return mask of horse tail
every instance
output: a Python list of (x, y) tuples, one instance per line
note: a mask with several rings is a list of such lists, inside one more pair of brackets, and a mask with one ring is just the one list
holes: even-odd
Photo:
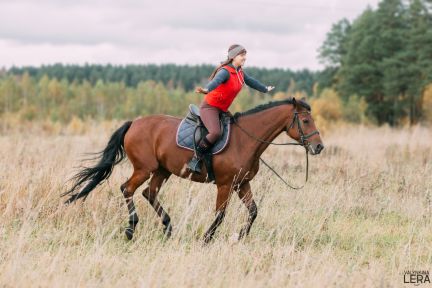
[[(70, 198), (64, 204), (69, 204), (83, 197), (84, 197), (83, 202), (91, 191), (100, 183), (110, 177), (111, 174), (115, 165), (119, 163), (125, 158), (124, 143), (124, 137), (131, 125), (133, 121), (127, 121), (111, 135), (111, 137), (105, 149), (99, 152), (91, 153), (97, 155), (94, 159), (99, 159), (99, 161), (94, 167), (85, 167), (70, 179), (74, 182), (72, 188), (60, 195), (63, 196), (70, 195)], [(88, 182), (85, 186), (79, 193), (75, 193), (78, 187), (84, 183)]]

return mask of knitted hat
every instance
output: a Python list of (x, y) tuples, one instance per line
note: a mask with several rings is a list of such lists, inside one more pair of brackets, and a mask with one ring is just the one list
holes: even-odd
[(242, 53), (240, 52), (246, 52), (246, 50), (243, 46), (239, 45), (234, 48), (228, 51), (228, 57), (227, 55), (228, 60), (235, 58), (238, 55)]

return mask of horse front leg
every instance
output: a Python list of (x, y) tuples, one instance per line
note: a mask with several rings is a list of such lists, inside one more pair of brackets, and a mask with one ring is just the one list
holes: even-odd
[(210, 227), (204, 235), (204, 241), (206, 244), (210, 242), (213, 238), (214, 234), (216, 230), (223, 221), (223, 220), (225, 216), (225, 211), (228, 204), (231, 192), (231, 187), (228, 185), (224, 185), (222, 186), (218, 186), (218, 189), (216, 203), (216, 217)]
[(257, 216), (257, 207), (255, 202), (253, 198), (253, 196), (249, 182), (246, 182), (240, 186), (240, 188), (238, 192), (239, 197), (245, 205), (248, 210), (249, 216), (247, 222), (247, 223), (240, 231), (239, 236), (239, 240), (243, 238), (244, 236), (248, 235), (253, 224)]

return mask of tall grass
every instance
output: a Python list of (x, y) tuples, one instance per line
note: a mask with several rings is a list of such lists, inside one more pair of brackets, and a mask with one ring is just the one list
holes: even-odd
[[(294, 191), (287, 188), (263, 166), (251, 184), (258, 206), (258, 217), (248, 237), (242, 242), (235, 241), (235, 236), (247, 219), (247, 212), (236, 194), (232, 197), (225, 220), (216, 233), (215, 241), (210, 246), (203, 246), (202, 236), (214, 218), (216, 190), (212, 185), (195, 183), (172, 176), (162, 188), (159, 198), (171, 217), (174, 228), (172, 239), (164, 241), (160, 220), (141, 194), (145, 184), (134, 195), (140, 220), (134, 239), (128, 243), (123, 233), (128, 221), (127, 209), (118, 187), (131, 175), (131, 165), (127, 161), (116, 167), (109, 181), (96, 189), (85, 202), (65, 207), (59, 196), (65, 189), (64, 181), (73, 175), (85, 153), (101, 150), (119, 122), (96, 124), (84, 128), (77, 121), (64, 129), (44, 130), (20, 129), (8, 131), (0, 136), (0, 287), (73, 287), (77, 286), (156, 287), (288, 287), (292, 286), (315, 287), (331, 286), (346, 287), (381, 286), (403, 286), (403, 270), (430, 270), (432, 261), (432, 235), (431, 146), (432, 134), (429, 129), (417, 126), (406, 130), (346, 126), (323, 135), (326, 147), (321, 156), (311, 158), (310, 181), (303, 190)], [(304, 166), (303, 151), (299, 148), (271, 147), (262, 155), (292, 184), (301, 184)]]

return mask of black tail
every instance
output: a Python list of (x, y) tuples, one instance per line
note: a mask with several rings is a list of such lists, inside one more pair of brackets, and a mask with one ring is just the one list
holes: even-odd
[[(84, 197), (83, 201), (97, 185), (110, 176), (115, 165), (121, 162), (125, 158), (124, 143), (124, 137), (132, 123), (132, 121), (128, 121), (113, 133), (107, 145), (103, 151), (94, 154), (100, 155), (93, 159), (100, 158), (99, 162), (93, 167), (86, 167), (70, 179), (74, 181), (73, 187), (69, 190), (61, 195), (62, 196), (72, 194), (65, 204), (71, 203), (80, 198)], [(88, 182), (82, 190), (78, 193), (73, 194), (79, 186), (86, 182)]]

